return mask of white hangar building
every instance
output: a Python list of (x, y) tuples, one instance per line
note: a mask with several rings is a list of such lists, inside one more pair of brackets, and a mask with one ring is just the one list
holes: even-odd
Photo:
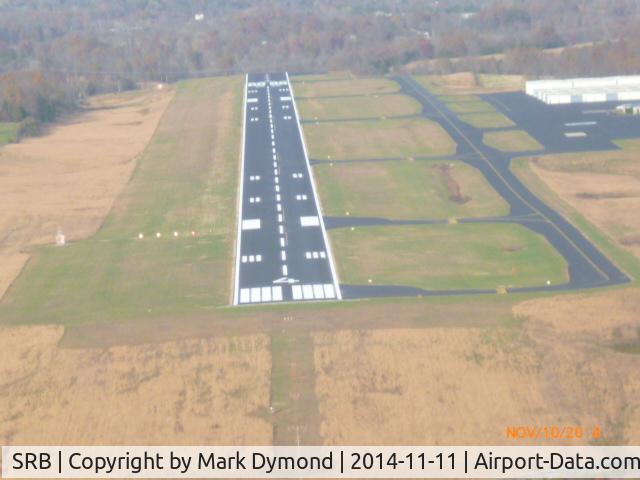
[(631, 101), (640, 100), (640, 76), (617, 76), (617, 77), (583, 78), (552, 80), (543, 80), (527, 81), (525, 88), (527, 94), (536, 98), (547, 104), (587, 103), (613, 101)]

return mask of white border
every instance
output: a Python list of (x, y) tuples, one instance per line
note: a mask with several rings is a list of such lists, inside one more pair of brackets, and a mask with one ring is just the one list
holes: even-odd
[(309, 160), (305, 138), (301, 127), (300, 120), (295, 99), (295, 95), (290, 82), (288, 72), (285, 72), (288, 86), (291, 93), (291, 101), (294, 107), (297, 125), (303, 148), (307, 168), (313, 193), (315, 205), (318, 212), (323, 238), (326, 246), (329, 263), (333, 279), (333, 282), (336, 293), (336, 298), (341, 301), (342, 298), (338, 276), (335, 267), (332, 249), (327, 236), (323, 217), (323, 213), (316, 189), (315, 180)]
[(242, 230), (243, 206), (243, 195), (244, 173), (245, 152), (246, 134), (247, 103), (248, 85), (248, 73), (245, 76), (245, 84), (243, 104), (242, 140), (241, 155), (241, 162), (238, 194), (238, 205), (237, 209), (238, 213), (237, 220), (236, 260), (235, 267), (234, 294), (233, 301), (233, 305), (237, 306), (239, 298), (239, 277), (240, 269), (241, 247)]

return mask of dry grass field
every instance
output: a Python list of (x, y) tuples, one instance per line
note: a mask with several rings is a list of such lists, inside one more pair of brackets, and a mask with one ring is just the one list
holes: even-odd
[[(637, 339), (637, 313), (640, 303), (638, 291), (604, 292), (591, 297), (577, 295), (528, 301), (514, 307), (514, 314), (520, 321), (508, 326), (473, 328), (448, 328), (360, 330), (316, 333), (314, 337), (317, 378), (316, 389), (322, 419), (321, 430), (325, 444), (461, 444), (471, 441), (480, 444), (510, 444), (504, 433), (510, 425), (559, 426), (569, 425), (582, 427), (588, 436), (573, 443), (636, 444), (640, 439), (640, 380), (636, 373), (640, 365), (640, 356), (616, 351), (610, 338), (620, 337), (626, 331)], [(591, 431), (600, 426), (604, 436), (600, 439), (590, 439)], [(571, 442), (555, 440), (553, 444)]]
[(486, 145), (505, 152), (517, 152), (542, 150), (545, 148), (524, 130), (508, 130), (509, 131), (486, 132), (483, 137), (483, 141)]
[(55, 126), (45, 135), (0, 147), (0, 189), (2, 201), (0, 205), (0, 298), (29, 257), (23, 251), (31, 245), (53, 243), (58, 227), (62, 229), (68, 240), (72, 241), (87, 237), (95, 233), (131, 175), (137, 159), (151, 138), (162, 115), (173, 96), (173, 89), (130, 92), (119, 95), (107, 95), (94, 97), (82, 112)]
[(640, 148), (640, 141), (636, 140), (618, 142), (624, 149), (617, 151), (554, 155), (538, 157), (529, 162), (530, 173), (540, 179), (547, 188), (561, 200), (554, 202), (562, 208), (564, 203), (577, 210), (595, 225), (604, 231), (620, 246), (627, 249), (640, 258), (640, 217), (637, 213), (640, 209), (640, 164), (637, 159)]
[(442, 94), (463, 94), (490, 93), (507, 91), (522, 90), (526, 79), (520, 75), (504, 75), (474, 74), (470, 72), (462, 72), (446, 75), (418, 75), (416, 78), (435, 92)]
[(273, 438), (271, 426), (264, 416), (269, 404), (270, 353), (268, 337), (264, 335), (171, 341), (166, 343), (102, 348), (63, 349), (57, 345), (65, 329), (59, 326), (0, 328), (0, 443), (7, 444), (224, 444), (269, 444)]

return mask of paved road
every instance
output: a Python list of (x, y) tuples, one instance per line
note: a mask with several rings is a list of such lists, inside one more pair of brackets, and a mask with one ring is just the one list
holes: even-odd
[(237, 235), (234, 305), (294, 301), (340, 299), (341, 295), (319, 205), (288, 75), (284, 73), (247, 75), (245, 90), (244, 129), (240, 207)]
[[(457, 144), (456, 156), (481, 171), (495, 190), (504, 197), (511, 207), (510, 215), (502, 220), (520, 224), (544, 236), (566, 260), (569, 268), (569, 282), (558, 285), (543, 285), (532, 287), (507, 289), (512, 292), (560, 291), (607, 286), (628, 283), (631, 279), (615, 265), (578, 230), (561, 215), (538, 198), (513, 174), (510, 168), (511, 156), (485, 145), (482, 140), (483, 131), (463, 122), (442, 102), (411, 77), (404, 76), (396, 78), (405, 93), (417, 99), (424, 107), (423, 115), (439, 122)], [(436, 291), (396, 285), (371, 286), (365, 285), (342, 285), (343, 298), (356, 298), (382, 296), (447, 295), (495, 293), (495, 290), (456, 290)], [(556, 133), (542, 125), (537, 130), (536, 138), (560, 151), (575, 149), (607, 149), (615, 146), (599, 134), (588, 137), (578, 144), (572, 142), (573, 138)], [(527, 109), (517, 107), (532, 107), (515, 104), (516, 96), (501, 98), (510, 101), (514, 111), (510, 113), (506, 101), (502, 105), (502, 110), (518, 122), (527, 115)], [(543, 113), (544, 108), (534, 105), (535, 118), (541, 121), (553, 113)], [(574, 123), (575, 115), (560, 116), (555, 122)], [(330, 218), (331, 227), (345, 226), (350, 222)], [(360, 219), (361, 224), (382, 224), (381, 219)], [(498, 221), (498, 219), (470, 219), (467, 221)], [(628, 126), (622, 130), (629, 136), (633, 135)]]

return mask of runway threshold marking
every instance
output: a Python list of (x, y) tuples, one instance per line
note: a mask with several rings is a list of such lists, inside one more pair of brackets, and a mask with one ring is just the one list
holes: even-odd
[(569, 237), (553, 222), (542, 212), (535, 207), (520, 195), (502, 175), (485, 155), (455, 124), (444, 111), (437, 106), (410, 81), (408, 83), (412, 88), (414, 92), (426, 101), (450, 124), (480, 157), (494, 172), (512, 192), (515, 195), (526, 205), (552, 225), (554, 229), (570, 243), (596, 271), (606, 280), (610, 280), (609, 276), (604, 273), (578, 245)]

